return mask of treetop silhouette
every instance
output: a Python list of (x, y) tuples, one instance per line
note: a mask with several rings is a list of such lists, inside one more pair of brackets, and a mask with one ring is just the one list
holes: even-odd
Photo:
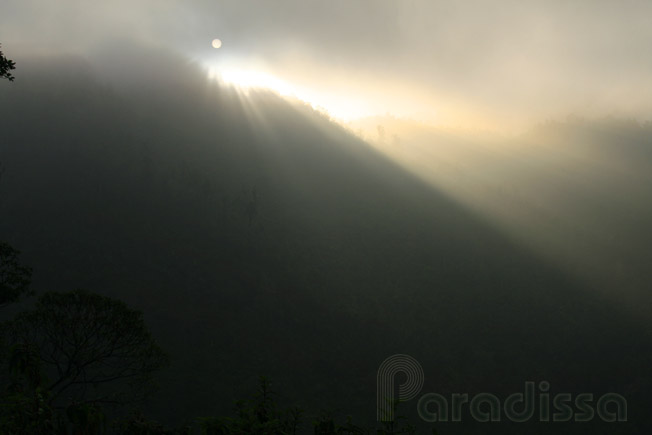
[(5, 57), (2, 51), (0, 49), (0, 78), (5, 78), (10, 81), (14, 81), (14, 77), (10, 71), (15, 69), (15, 62)]

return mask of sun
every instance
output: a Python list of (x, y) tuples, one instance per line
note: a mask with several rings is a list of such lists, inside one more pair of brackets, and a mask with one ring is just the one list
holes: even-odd
[(222, 46), (222, 42), (221, 40), (216, 38), (217, 39), (213, 39), (211, 43), (212, 47), (217, 49), (221, 47)]

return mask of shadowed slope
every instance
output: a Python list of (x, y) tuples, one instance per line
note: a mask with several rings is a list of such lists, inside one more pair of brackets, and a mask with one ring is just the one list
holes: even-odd
[[(159, 341), (174, 358), (153, 409), (162, 417), (176, 420), (225, 411), (259, 373), (277, 379), (287, 397), (311, 408), (336, 407), (370, 420), (375, 417), (375, 377), (378, 364), (390, 354), (407, 353), (418, 359), (426, 370), (426, 392), (491, 392), (498, 395), (522, 390), (525, 380), (548, 380), (557, 391), (614, 391), (630, 394), (632, 409), (642, 409), (647, 403), (641, 397), (649, 385), (650, 335), (639, 331), (618, 311), (551, 267), (525, 253), (477, 217), (374, 152), (366, 144), (308, 108), (259, 91), (246, 96), (205, 82), (192, 71), (125, 93), (120, 86), (103, 85), (91, 72), (71, 80), (67, 68), (61, 68), (58, 77), (28, 72), (15, 87), (2, 89), (0, 160), (7, 169), (0, 187), (0, 234), (23, 251), (25, 262), (33, 266), (37, 291), (83, 287), (120, 297), (144, 310)], [(49, 64), (34, 64), (34, 71), (56, 69)], [(452, 424), (446, 431), (469, 431)], [(494, 429), (505, 434), (511, 427)]]

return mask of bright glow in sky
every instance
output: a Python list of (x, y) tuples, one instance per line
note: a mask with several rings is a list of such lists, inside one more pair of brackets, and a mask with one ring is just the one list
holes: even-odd
[(226, 69), (221, 70), (217, 69), (209, 69), (209, 77), (217, 79), (225, 83), (246, 91), (250, 89), (266, 89), (274, 91), (283, 96), (293, 95), (295, 92), (289, 84), (271, 75), (261, 71), (254, 70)]
[[(563, 119), (570, 114), (592, 117), (612, 115), (652, 120), (652, 2), (641, 0), (618, 2), (603, 0), (551, 1), (547, 0), (494, 2), (441, 0), (334, 0), (321, 2), (300, 0), (240, 0), (236, 1), (190, 0), (83, 2), (76, 0), (4, 0), (0, 23), (3, 50), (20, 63), (23, 54), (81, 54), (97, 61), (99, 70), (115, 67), (124, 81), (124, 47), (162, 48), (189, 59), (207, 61), (221, 55), (242, 60), (238, 65), (217, 65), (231, 79), (236, 75), (225, 70), (245, 70), (243, 82), (262, 81), (255, 86), (272, 87), (279, 93), (288, 93), (328, 111), (334, 118), (350, 119), (366, 115), (384, 115), (434, 121), (439, 125), (512, 130), (525, 129), (545, 119)], [(217, 37), (226, 42), (217, 50), (207, 43)], [(251, 58), (260, 59), (265, 65), (247, 65)]]
[(269, 72), (260, 66), (239, 65), (233, 62), (224, 62), (217, 64), (213, 64), (207, 68), (209, 78), (234, 87), (245, 94), (252, 90), (268, 90), (285, 97), (294, 98), (309, 104), (315, 109), (328, 115), (333, 119), (345, 122), (374, 115), (380, 115), (379, 107), (366, 99), (361, 95), (346, 94), (328, 89), (320, 89), (316, 87), (310, 87), (284, 80)]

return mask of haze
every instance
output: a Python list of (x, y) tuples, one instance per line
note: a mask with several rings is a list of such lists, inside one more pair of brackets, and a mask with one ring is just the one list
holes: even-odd
[[(652, 292), (652, 2), (637, 1), (360, 1), (4, 0), (0, 9), (0, 41), (3, 55), (16, 62), (15, 81), (0, 80), (0, 363), (0, 404), (0, 433), (29, 433), (34, 418), (49, 429), (53, 418), (71, 433), (134, 433), (117, 429), (117, 421), (154, 433), (382, 433), (410, 433), (407, 422), (420, 433), (463, 434), (650, 434), (652, 429)], [(548, 422), (537, 413), (528, 421), (477, 422), (466, 404), (462, 421), (423, 418), (417, 397), (397, 404), (402, 419), (379, 421), (377, 408), (399, 397), (404, 376), (397, 373), (394, 388), (379, 388), (381, 363), (396, 355), (417, 360), (425, 371), (422, 396), (489, 393), (502, 400), (536, 382), (536, 407), (558, 394), (615, 394), (624, 400), (607, 407), (619, 421), (608, 422), (592, 398), (593, 418), (586, 422), (586, 403), (568, 402), (575, 418)], [(91, 357), (107, 336), (110, 347), (136, 332), (136, 344), (157, 344), (142, 351)], [(113, 369), (123, 367), (158, 383), (158, 391), (130, 381), (134, 394), (123, 394)], [(143, 311), (121, 322), (127, 307)], [(84, 370), (94, 365), (104, 384)], [(274, 381), (271, 396), (261, 374)]]
[[(468, 2), (416, 0), (402, 1), (250, 1), (116, 1), (108, 2), (5, 0), (0, 18), (0, 37), (18, 60), (31, 53), (81, 54), (95, 59), (102, 68), (108, 62), (118, 69), (128, 66), (120, 53), (135, 44), (168, 49), (203, 66), (261, 70), (313, 97), (315, 105), (327, 108), (333, 116), (350, 120), (364, 116), (389, 114), (447, 126), (519, 131), (547, 118), (559, 119), (571, 114), (587, 116), (619, 115), (644, 120), (652, 117), (652, 5), (645, 1), (546, 1)], [(210, 47), (214, 37), (224, 42), (219, 52)]]

